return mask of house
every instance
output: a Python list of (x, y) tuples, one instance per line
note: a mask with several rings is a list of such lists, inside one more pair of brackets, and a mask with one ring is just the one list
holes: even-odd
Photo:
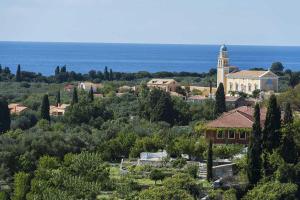
[(10, 104), (8, 105), (10, 112), (10, 114), (16, 114), (18, 115), (27, 110), (28, 110), (28, 107), (22, 106), (21, 104), (15, 103)]
[(95, 93), (96, 91), (97, 93), (97, 89), (100, 89), (104, 87), (102, 86), (104, 85), (95, 83), (89, 82), (81, 82), (78, 84), (78, 88), (81, 89), (86, 90), (84, 91), (89, 91), (90, 89), (91, 87)]
[(63, 116), (65, 114), (66, 108), (70, 105), (68, 104), (60, 104), (62, 105), (54, 106), (50, 106), (50, 111), (49, 111), (51, 116)]
[(237, 68), (229, 65), (229, 59), (226, 45), (221, 45), (220, 51), (218, 59), (217, 72), (217, 85), (223, 82), (225, 92), (227, 95), (233, 92), (243, 92), (251, 95), (254, 90), (258, 90), (267, 92), (270, 91), (278, 91), (278, 81), (279, 77), (275, 74), (269, 70), (265, 71), (249, 70), (244, 70), (238, 71)]
[(151, 88), (149, 89), (158, 88), (167, 92), (174, 92), (176, 91), (176, 87), (180, 85), (173, 79), (154, 79), (150, 80), (147, 84), (147, 87)]
[[(236, 143), (239, 144), (248, 144), (250, 134), (252, 130), (252, 126), (254, 122), (253, 113), (254, 115), (254, 108), (246, 106), (243, 106), (224, 113), (219, 117), (215, 120), (211, 121), (206, 125), (205, 130), (205, 136), (207, 140), (211, 139), (213, 143), (218, 144)], [(261, 124), (263, 127), (266, 116), (266, 108), (261, 108)]]

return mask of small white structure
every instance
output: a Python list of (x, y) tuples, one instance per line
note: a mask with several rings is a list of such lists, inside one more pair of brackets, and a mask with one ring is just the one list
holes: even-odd
[(143, 160), (150, 161), (162, 161), (163, 159), (168, 157), (168, 155), (166, 151), (165, 150), (161, 152), (154, 152), (156, 153), (148, 152), (144, 152), (140, 153), (140, 160), (145, 161)]
[(93, 91), (93, 92), (97, 92), (97, 89), (103, 88), (103, 85), (102, 84), (98, 84), (90, 82), (81, 82), (78, 84), (78, 88), (80, 89), (84, 89), (82, 90), (89, 91), (92, 87)]

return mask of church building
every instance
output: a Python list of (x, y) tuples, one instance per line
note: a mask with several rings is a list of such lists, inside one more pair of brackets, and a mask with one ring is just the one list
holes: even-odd
[(218, 59), (217, 74), (217, 85), (222, 82), (224, 86), (225, 94), (228, 95), (232, 92), (243, 92), (251, 95), (254, 90), (258, 90), (266, 92), (270, 91), (277, 92), (278, 90), (278, 76), (269, 70), (265, 71), (249, 70), (245, 70), (237, 71), (237, 67), (230, 66), (227, 48), (225, 45), (221, 45), (220, 51)]

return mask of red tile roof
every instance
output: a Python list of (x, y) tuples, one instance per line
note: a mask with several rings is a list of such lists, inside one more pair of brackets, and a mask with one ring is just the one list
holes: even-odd
[[(210, 122), (207, 125), (208, 128), (252, 128), (252, 125), (254, 121), (253, 115), (254, 113), (254, 108), (245, 106), (241, 106), (243, 107), (240, 107), (224, 113), (219, 117), (217, 119)], [(266, 109), (262, 107), (261, 112), (261, 124), (263, 127), (266, 116)]]

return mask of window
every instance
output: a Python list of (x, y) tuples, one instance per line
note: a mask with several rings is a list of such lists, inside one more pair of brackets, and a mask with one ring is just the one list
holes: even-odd
[(224, 137), (224, 131), (218, 131), (217, 134), (217, 139), (223, 139)]
[(255, 90), (259, 89), (258, 88), (257, 84), (254, 85)]
[(240, 137), (238, 137), (242, 140), (245, 140), (246, 138), (246, 132), (243, 131), (239, 133)]
[(230, 81), (230, 91), (234, 90), (233, 89), (233, 85)]
[(250, 82), (248, 85), (248, 91), (251, 92), (252, 90), (252, 86)]
[(236, 85), (236, 90), (237, 92), (239, 88), (237, 82)]
[(228, 132), (228, 139), (235, 139), (235, 131), (231, 130), (229, 131)]

